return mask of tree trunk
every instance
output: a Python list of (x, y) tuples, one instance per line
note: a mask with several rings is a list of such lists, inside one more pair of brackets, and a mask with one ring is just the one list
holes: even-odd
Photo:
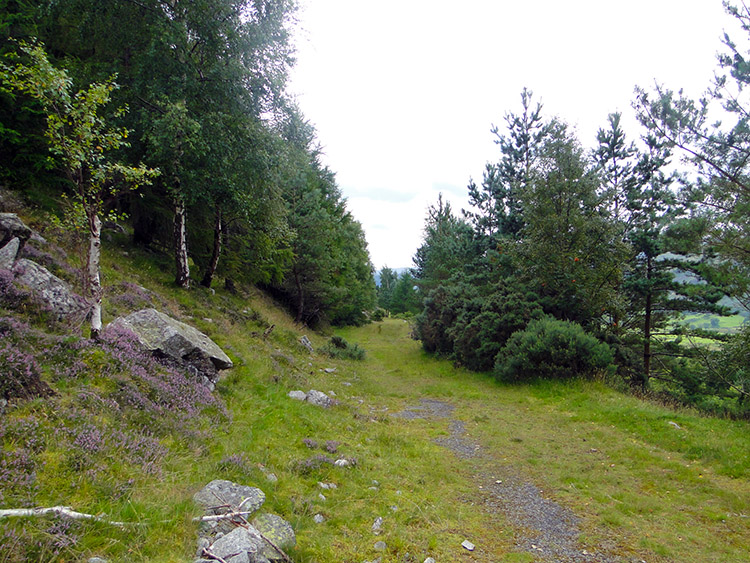
[(644, 390), (647, 387), (650, 376), (651, 352), (651, 344), (652, 306), (652, 297), (650, 284), (652, 276), (652, 259), (650, 255), (647, 258), (647, 269), (646, 273), (647, 285), (647, 289), (645, 299), (644, 335), (643, 366), (643, 371), (639, 383)]
[(181, 198), (177, 198), (175, 202), (174, 235), (176, 267), (176, 284), (185, 289), (189, 289), (189, 273), (188, 256), (186, 234), (186, 210), (184, 202)]
[(87, 259), (87, 278), (89, 294), (92, 303), (90, 324), (91, 328), (91, 338), (98, 341), (102, 327), (102, 290), (100, 278), (101, 234), (101, 222), (97, 214), (93, 213), (89, 218), (89, 247)]
[(295, 271), (294, 275), (297, 292), (297, 312), (295, 320), (296, 323), (302, 323), (304, 307), (304, 292), (300, 277), (299, 272)]
[(210, 289), (218, 263), (220, 255), (222, 243), (222, 214), (220, 208), (217, 207), (216, 212), (214, 235), (214, 242), (212, 256), (204, 276), (200, 284)]

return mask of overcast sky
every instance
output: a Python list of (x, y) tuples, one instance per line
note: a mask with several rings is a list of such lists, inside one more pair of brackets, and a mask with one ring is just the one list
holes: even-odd
[(731, 18), (725, 14), (720, 0), (462, 0), (303, 0), (297, 37), (298, 57), (291, 87), (305, 116), (315, 125), (324, 152), (323, 160), (335, 173), (351, 212), (364, 226), (374, 267), (408, 267), (421, 240), (426, 211), (441, 191), (457, 212), (468, 206), (466, 187), (471, 177), (480, 182), (485, 163), (499, 158), (490, 131), (492, 124), (503, 125), (506, 112), (519, 112), (521, 90), (527, 86), (543, 104), (546, 116), (556, 115), (575, 127), (583, 146), (594, 147), (597, 129), (605, 126), (608, 113), (621, 110), (631, 138), (638, 136), (631, 105), (635, 85), (650, 88), (656, 80), (673, 89), (683, 88), (692, 95), (701, 95), (712, 78), (723, 32), (734, 30)]

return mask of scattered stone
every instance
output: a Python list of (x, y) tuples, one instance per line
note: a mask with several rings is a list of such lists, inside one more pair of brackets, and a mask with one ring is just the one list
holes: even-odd
[(261, 547), (260, 555), (270, 560), (275, 560), (283, 557), (281, 553), (274, 548), (273, 545), (284, 551), (295, 547), (296, 543), (296, 538), (295, 533), (291, 525), (281, 517), (274, 514), (266, 513), (261, 513), (253, 519), (252, 524), (260, 533), (264, 537), (272, 543), (264, 541)]
[(396, 512), (398, 511), (398, 507), (396, 505), (393, 505), (389, 507), (392, 512)]
[(316, 524), (321, 524), (326, 521), (322, 514), (317, 514), (315, 515), (314, 515), (313, 519)]
[(427, 557), (424, 561), (423, 563), (436, 563), (435, 559), (431, 557)]
[(313, 353), (314, 349), (311, 342), (307, 336), (303, 335), (299, 340), (302, 345), (311, 353)]
[(205, 537), (199, 537), (197, 544), (196, 557), (203, 557), (204, 551), (210, 547), (211, 543), (209, 539)]
[(474, 551), (475, 547), (475, 545), (467, 540), (464, 540), (461, 545), (467, 550), (470, 551)]
[(334, 483), (330, 483), (318, 482), (318, 486), (323, 489), (328, 490), (332, 490), (337, 489), (337, 485)]
[(683, 428), (677, 424), (677, 423), (673, 421), (669, 421), (668, 424), (673, 426), (675, 428), (679, 430), (683, 430)]
[(382, 531), (383, 518), (381, 517), (377, 517), (374, 522), (371, 528), (374, 534), (379, 535)]
[(306, 401), (307, 395), (304, 391), (298, 390), (293, 390), (288, 393), (288, 397), (298, 400), (302, 401)]
[(268, 482), (273, 483), (277, 483), (278, 481), (278, 477), (273, 473), (265, 473), (265, 477)]
[(378, 541), (373, 546), (376, 551), (385, 551), (387, 548), (387, 544), (383, 541)]
[(334, 463), (335, 466), (340, 467), (349, 467), (352, 465), (351, 461), (345, 458), (337, 459)]
[(352, 386), (352, 383), (348, 382), (342, 382), (342, 385), (347, 386)]
[(336, 368), (325, 368), (323, 371), (326, 373), (331, 374), (336, 372)]
[(332, 399), (324, 393), (316, 390), (310, 390), (306, 396), (306, 401), (314, 405), (319, 406), (326, 408), (330, 407), (333, 403)]
[(238, 527), (215, 541), (210, 547), (211, 554), (217, 557), (220, 557), (228, 563), (250, 563), (249, 553), (254, 555), (262, 549), (261, 538), (244, 527)]
[(105, 559), (97, 556), (96, 556), (89, 558), (86, 563), (107, 563), (109, 562)]
[(321, 493), (320, 492), (318, 496), (321, 501), (325, 502), (327, 500), (325, 496)]
[(213, 480), (193, 496), (194, 502), (211, 514), (223, 514), (228, 512), (241, 510), (251, 512), (258, 510), (265, 501), (265, 494), (260, 489), (243, 485), (239, 485), (226, 480)]

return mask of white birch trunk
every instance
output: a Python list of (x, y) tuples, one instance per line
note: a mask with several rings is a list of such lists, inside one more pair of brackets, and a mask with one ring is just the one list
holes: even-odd
[(175, 207), (174, 232), (176, 259), (176, 284), (185, 289), (189, 288), (189, 271), (188, 256), (186, 234), (186, 211), (184, 202), (179, 198), (175, 200)]
[(102, 328), (102, 290), (100, 278), (101, 236), (101, 222), (98, 215), (94, 214), (89, 220), (90, 233), (89, 240), (89, 248), (87, 265), (89, 292), (92, 304), (91, 311), (91, 339), (98, 339)]

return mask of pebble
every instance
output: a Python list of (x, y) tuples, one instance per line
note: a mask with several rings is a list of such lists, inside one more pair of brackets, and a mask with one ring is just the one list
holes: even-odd
[(325, 496), (321, 493), (319, 493), (319, 499), (324, 502), (327, 500)]
[(334, 483), (330, 483), (318, 482), (318, 486), (323, 489), (328, 490), (332, 490), (337, 489), (337, 485)]
[(374, 522), (372, 526), (372, 532), (376, 534), (380, 534), (383, 522), (383, 518), (381, 517), (377, 517)]
[(374, 544), (374, 549), (377, 551), (385, 551), (387, 548), (387, 544), (383, 541), (379, 541)]
[(429, 557), (425, 559), (423, 563), (436, 563), (435, 559), (431, 557)]
[(313, 519), (316, 524), (322, 524), (324, 521), (325, 523), (325, 518), (320, 514), (315, 514), (317, 515), (314, 515)]
[(467, 540), (464, 540), (461, 545), (463, 547), (469, 551), (474, 551), (475, 547), (475, 545)]

